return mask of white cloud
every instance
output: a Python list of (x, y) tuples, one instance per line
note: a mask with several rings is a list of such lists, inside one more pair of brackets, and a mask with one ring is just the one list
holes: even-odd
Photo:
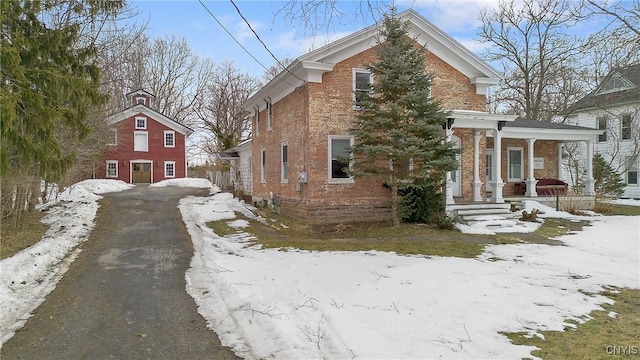
[[(235, 30), (235, 35), (234, 35), (239, 42), (242, 43), (247, 39), (255, 38), (255, 36), (247, 24), (242, 20), (234, 26)], [(264, 25), (259, 22), (250, 22), (251, 27), (260, 35), (259, 30), (263, 29)]]
[(319, 48), (329, 43), (351, 34), (354, 32), (352, 31), (334, 32), (313, 36), (315, 37), (300, 39), (296, 38), (296, 32), (293, 30), (280, 34), (272, 48), (275, 51), (283, 52), (287, 53), (286, 57), (295, 58)]
[(463, 33), (475, 34), (481, 23), (479, 18), (481, 10), (488, 6), (492, 7), (498, 4), (498, 0), (450, 0), (446, 1), (430, 0), (404, 0), (400, 2), (405, 6), (413, 8), (426, 18), (444, 31), (450, 34)]

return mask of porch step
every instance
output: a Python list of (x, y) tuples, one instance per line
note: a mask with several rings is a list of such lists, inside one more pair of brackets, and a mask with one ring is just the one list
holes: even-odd
[(511, 204), (507, 203), (498, 204), (488, 203), (475, 203), (473, 204), (453, 204), (447, 206), (447, 210), (452, 212), (460, 221), (466, 224), (471, 224), (483, 221), (512, 219), (519, 214), (511, 212)]

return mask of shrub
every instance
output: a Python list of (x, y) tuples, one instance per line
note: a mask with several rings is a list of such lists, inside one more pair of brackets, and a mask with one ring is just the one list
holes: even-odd
[[(423, 223), (436, 223), (439, 227), (439, 223), (445, 221), (444, 208), (442, 194), (439, 190), (441, 186), (432, 179), (428, 178), (424, 179), (416, 179), (411, 182), (401, 184), (399, 191), (402, 197), (402, 200), (399, 207), (399, 215), (402, 221), (406, 222)], [(451, 222), (453, 220), (445, 220)]]

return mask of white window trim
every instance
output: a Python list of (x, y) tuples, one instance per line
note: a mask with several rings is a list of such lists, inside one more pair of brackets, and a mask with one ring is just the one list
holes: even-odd
[(255, 108), (254, 110), (255, 112), (256, 124), (256, 128), (255, 132), (257, 136), (258, 135), (260, 134), (260, 112), (259, 108)]
[[(524, 180), (524, 152), (523, 147), (508, 147), (507, 150), (507, 172), (508, 182), (519, 182)], [(509, 154), (511, 150), (520, 151), (520, 177), (516, 178), (514, 178), (510, 177), (510, 173), (511, 163)]]
[[(164, 161), (164, 177), (167, 178), (175, 178), (176, 176), (176, 162), (174, 161)], [(172, 165), (173, 167), (173, 175), (169, 175), (167, 169), (167, 165)]]
[[(147, 118), (145, 117), (135, 117), (135, 121), (134, 126), (135, 124), (135, 129), (147, 129)], [(144, 120), (144, 127), (139, 127), (138, 124), (138, 120)]]
[[(620, 140), (623, 141), (629, 141), (633, 139), (633, 122), (634, 124), (633, 117), (629, 114), (621, 114), (620, 117)], [(623, 135), (624, 124), (623, 123), (624, 117), (628, 117), (630, 122), (629, 125), (629, 138), (627, 139), (624, 138)]]
[[(600, 117), (596, 117), (596, 124), (595, 128), (599, 130), (605, 130), (603, 134), (599, 135), (598, 134), (597, 141), (599, 143), (604, 143), (608, 141), (608, 129), (609, 122), (606, 116), (598, 116)], [(604, 129), (600, 128), (600, 119), (604, 119)], [(604, 136), (604, 140), (601, 140), (601, 136)]]
[[(163, 138), (164, 142), (164, 147), (167, 148), (174, 148), (176, 142), (175, 131), (170, 130), (166, 130), (165, 129)], [(170, 134), (172, 135), (172, 143), (171, 145), (167, 145), (167, 135)]]
[(267, 130), (271, 130), (273, 127), (273, 112), (271, 100), (270, 99), (267, 103), (266, 111), (267, 113)]
[[(135, 97), (136, 106), (138, 104), (140, 104), (145, 105), (146, 107), (146, 101), (147, 101), (145, 97), (141, 96), (139, 96)], [(144, 100), (143, 101), (141, 104), (140, 101), (140, 100)]]
[(263, 148), (260, 151), (260, 183), (266, 183), (266, 150), (267, 149)]
[[(106, 167), (105, 174), (106, 178), (118, 178), (118, 167), (119, 161), (115, 160), (107, 160), (106, 163)], [(109, 173), (109, 165), (111, 164), (115, 164), (115, 174), (114, 176), (110, 176)]]
[[(346, 139), (350, 140), (350, 146), (354, 145), (354, 135), (328, 135), (327, 152), (327, 166), (328, 164), (327, 173), (328, 184), (347, 184), (354, 183), (354, 178), (351, 176), (347, 178), (332, 178), (332, 158), (331, 143), (332, 139)], [(353, 168), (353, 158), (351, 158), (349, 164), (349, 169), (352, 170)]]
[[(134, 152), (148, 152), (149, 150), (148, 132), (146, 131), (134, 131), (134, 142), (133, 146), (134, 148)], [(136, 145), (135, 141), (136, 135), (140, 135), (143, 134), (146, 136), (146, 150), (136, 150), (135, 145)]]
[(369, 70), (361, 68), (353, 68), (352, 71), (352, 97), (353, 109), (356, 110), (360, 110), (361, 108), (360, 106), (356, 104), (356, 73), (368, 73), (370, 77), (370, 84), (373, 84), (373, 74)]
[[(118, 132), (116, 128), (111, 128), (110, 131), (110, 133), (114, 135), (109, 138), (109, 143), (106, 145), (111, 146), (117, 146), (118, 144)], [(113, 142), (110, 140), (114, 140)]]
[[(288, 183), (288, 169), (289, 157), (288, 142), (282, 142), (281, 145), (281, 183)], [(287, 174), (285, 177), (284, 170), (285, 165), (284, 158), (284, 151), (285, 145), (287, 148)]]

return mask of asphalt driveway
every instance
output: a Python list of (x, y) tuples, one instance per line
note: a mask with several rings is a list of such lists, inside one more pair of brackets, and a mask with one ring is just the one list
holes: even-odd
[(5, 359), (237, 359), (232, 351), (222, 346), (214, 332), (207, 329), (205, 321), (198, 313), (193, 299), (186, 293), (184, 276), (193, 253), (191, 242), (185, 229), (177, 206), (179, 199), (188, 195), (205, 196), (207, 189), (169, 188), (154, 188), (139, 186), (133, 189), (104, 195), (93, 232), (88, 240), (81, 245), (82, 252), (56, 287), (21, 330), (2, 346), (0, 357)]

